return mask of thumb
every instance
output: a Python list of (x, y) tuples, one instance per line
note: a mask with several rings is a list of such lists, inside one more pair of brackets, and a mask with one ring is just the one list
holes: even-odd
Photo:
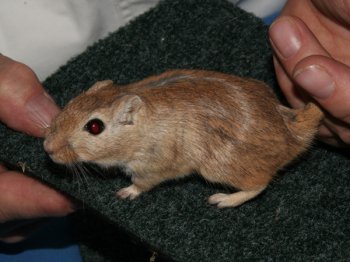
[(43, 136), (45, 127), (48, 127), (52, 119), (59, 111), (59, 109), (50, 96), (47, 94), (34, 73), (30, 68), (7, 57), (0, 55), (0, 121), (4, 123), (8, 126), (16, 130), (35, 136)]

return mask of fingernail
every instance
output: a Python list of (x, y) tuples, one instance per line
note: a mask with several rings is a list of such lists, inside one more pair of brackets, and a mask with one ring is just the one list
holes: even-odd
[(291, 57), (297, 53), (301, 46), (301, 39), (300, 34), (296, 26), (293, 22), (286, 18), (284, 20), (283, 18), (274, 22), (270, 27), (269, 31), (270, 39), (273, 45), (273, 47), (277, 49), (276, 51), (285, 59)]
[(317, 98), (321, 99), (325, 99), (331, 96), (335, 89), (335, 83), (333, 79), (325, 69), (317, 65), (312, 65), (305, 68), (299, 70), (294, 74), (294, 78), (297, 83), (311, 95)]
[(27, 102), (26, 107), (26, 108), (28, 112), (28, 117), (35, 123), (39, 126), (43, 128), (47, 128), (50, 124), (52, 119), (59, 111), (59, 109), (55, 103), (49, 95), (45, 92), (44, 92), (32, 98)]

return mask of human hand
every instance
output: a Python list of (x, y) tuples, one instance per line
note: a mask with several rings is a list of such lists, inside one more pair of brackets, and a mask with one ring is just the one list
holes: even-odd
[(350, 146), (350, 85), (350, 38), (350, 0), (336, 0), (332, 1), (322, 0), (288, 0), (280, 16), (270, 27), (269, 34), (274, 52), (274, 61), (277, 78), (280, 86), (291, 106), (297, 108), (301, 107), (310, 100), (316, 101), (326, 112), (326, 117), (319, 131), (320, 138), (326, 143), (339, 146)]
[[(51, 119), (60, 111), (53, 101), (46, 93), (33, 72), (30, 68), (7, 57), (0, 55), (0, 121), (14, 129), (32, 135), (40, 137), (44, 135), (44, 129), (49, 126)], [(7, 170), (4, 166), (0, 165), (0, 223), (2, 223), (16, 219), (24, 219), (54, 216), (63, 216), (73, 211), (73, 205), (65, 196), (34, 179), (17, 172)], [(8, 241), (17, 240), (16, 236), (9, 236)]]

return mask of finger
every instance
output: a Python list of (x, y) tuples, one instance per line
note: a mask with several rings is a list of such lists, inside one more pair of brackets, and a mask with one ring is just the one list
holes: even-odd
[(273, 59), (274, 66), (276, 75), (279, 85), (283, 92), (287, 100), (292, 107), (296, 108), (300, 108), (304, 106), (305, 104), (305, 98), (299, 89), (295, 88), (294, 84), (291, 80), (291, 79), (287, 74), (284, 69), (281, 65), (278, 59), (274, 56)]
[(293, 73), (295, 65), (302, 59), (311, 55), (318, 54), (327, 56), (328, 54), (304, 23), (298, 18), (290, 16), (283, 16), (275, 21), (271, 26), (269, 30), (270, 41), (275, 54), (274, 64), (277, 78), (280, 86), (289, 103), (296, 108), (302, 107), (310, 99), (305, 95), (304, 91), (294, 84)]
[(331, 1), (327, 0), (312, 0), (312, 2), (316, 7), (319, 11), (320, 11), (326, 16), (332, 20), (337, 22), (343, 25), (349, 25), (350, 23), (350, 0), (335, 0)]
[(64, 216), (74, 211), (73, 204), (68, 198), (57, 191), (47, 186), (32, 178), (26, 176), (17, 172), (9, 171), (5, 171), (2, 169), (4, 171), (0, 173), (0, 190), (1, 194), (0, 203), (0, 222), (4, 222), (16, 219), (24, 219), (54, 216)]
[(0, 164), (0, 174), (6, 171), (8, 170), (4, 167), (4, 166)]
[(302, 59), (312, 55), (321, 55), (331, 57), (313, 34), (308, 28), (303, 21), (296, 17), (290, 16), (283, 16), (276, 20), (271, 26), (269, 30), (270, 41), (274, 51), (278, 59), (288, 76), (292, 79), (292, 75), (296, 64)]
[(50, 96), (45, 91), (36, 76), (30, 68), (7, 57), (0, 55), (0, 121), (12, 128), (35, 136), (43, 136), (44, 130), (50, 123), (52, 119), (59, 111), (59, 109)]

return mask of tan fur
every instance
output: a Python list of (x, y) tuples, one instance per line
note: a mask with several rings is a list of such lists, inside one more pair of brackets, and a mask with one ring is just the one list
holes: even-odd
[[(95, 163), (104, 166), (119, 165), (131, 171), (133, 185), (118, 192), (119, 197), (132, 199), (142, 192), (147, 191), (163, 181), (183, 176), (195, 172), (201, 174), (205, 179), (234, 187), (243, 191), (232, 194), (216, 194), (209, 199), (210, 203), (223, 207), (239, 205), (259, 194), (268, 184), (279, 169), (291, 161), (308, 148), (318, 128), (319, 122), (323, 115), (316, 105), (312, 104), (301, 110), (294, 110), (280, 105), (271, 90), (262, 82), (210, 71), (190, 70), (173, 70), (129, 85), (117, 86), (107, 81), (97, 83), (91, 89), (72, 100), (53, 122), (47, 134), (44, 145), (53, 160), (59, 163), (68, 164), (82, 161)], [(94, 118), (100, 118), (105, 124), (105, 130), (100, 134), (95, 136), (84, 130), (85, 123)]]

